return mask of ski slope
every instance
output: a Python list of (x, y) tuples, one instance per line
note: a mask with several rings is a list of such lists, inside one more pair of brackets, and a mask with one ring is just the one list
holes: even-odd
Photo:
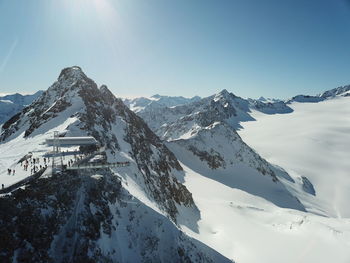
[[(316, 103), (291, 103), (294, 112), (287, 114), (266, 115), (253, 110), (252, 115), (257, 121), (246, 122), (242, 123), (243, 128), (239, 132), (244, 141), (259, 153), (265, 159), (284, 168), (292, 177), (306, 176), (315, 187), (317, 201), (327, 215), (331, 217), (350, 218), (350, 208), (349, 204), (350, 194), (350, 97), (338, 97)], [(303, 196), (298, 197), (303, 203)]]

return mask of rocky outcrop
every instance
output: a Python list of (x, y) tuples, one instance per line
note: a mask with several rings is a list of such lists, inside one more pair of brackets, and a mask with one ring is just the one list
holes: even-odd
[[(213, 250), (183, 234), (177, 225), (179, 217), (183, 218), (188, 215), (179, 212), (188, 211), (194, 226), (200, 215), (191, 194), (181, 182), (184, 173), (176, 157), (140, 117), (130, 110), (104, 86), (100, 88), (77, 67), (63, 69), (57, 81), (34, 102), (19, 113), (1, 128), (0, 143), (7, 143), (22, 136), (28, 141), (33, 140), (38, 136), (43, 140), (49, 137), (54, 130), (60, 129), (62, 136), (94, 136), (103, 148), (108, 162), (127, 161), (131, 164), (120, 171), (114, 169), (100, 170), (84, 170), (77, 174), (69, 172), (56, 176), (38, 179), (26, 186), (24, 190), (19, 189), (11, 194), (0, 198), (0, 203), (4, 208), (0, 218), (5, 243), (1, 243), (0, 257), (8, 261), (12, 259), (28, 262), (193, 262), (225, 262), (226, 260)], [(128, 181), (134, 182), (138, 192), (142, 192), (143, 201), (138, 201), (128, 189)], [(145, 199), (152, 208), (144, 204)], [(32, 236), (30, 230), (36, 228)]]
[(99, 174), (95, 172), (82, 174), (69, 172), (38, 180), (28, 185), (24, 190), (19, 189), (8, 196), (0, 198), (0, 229), (1, 233), (0, 246), (0, 259), (2, 263), (13, 262), (124, 262), (229, 262), (225, 258), (208, 247), (186, 236), (173, 224), (165, 217), (159, 214), (131, 196), (123, 187), (118, 177), (106, 170)]

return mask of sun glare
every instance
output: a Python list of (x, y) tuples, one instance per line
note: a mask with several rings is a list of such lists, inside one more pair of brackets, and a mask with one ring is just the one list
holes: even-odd
[(63, 3), (66, 11), (75, 17), (79, 17), (90, 20), (93, 19), (92, 15), (96, 15), (99, 19), (103, 19), (109, 22), (112, 22), (112, 20), (116, 19), (117, 15), (113, 4), (108, 0), (73, 0), (75, 1), (69, 0), (64, 0)]

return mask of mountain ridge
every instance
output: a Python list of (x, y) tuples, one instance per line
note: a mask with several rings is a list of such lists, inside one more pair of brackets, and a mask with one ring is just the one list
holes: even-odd
[[(300, 182), (293, 180), (285, 171), (270, 164), (262, 158), (241, 139), (236, 130), (240, 128), (240, 121), (253, 121), (251, 114), (252, 103), (225, 90), (223, 90), (216, 94), (191, 103), (172, 107), (165, 107), (161, 109), (144, 110), (137, 113), (161, 139), (167, 142), (168, 147), (173, 151), (179, 160), (194, 171), (226, 184), (230, 187), (238, 188), (255, 195), (265, 198), (271, 202), (282, 207), (287, 207), (304, 211), (304, 207), (291, 191), (287, 190), (283, 183), (284, 179), (296, 185)], [(261, 180), (260, 188), (256, 189), (254, 182)]]
[[(51, 137), (54, 130), (59, 131), (61, 136), (94, 136), (103, 148), (108, 162), (128, 161), (131, 165), (120, 170), (116, 168), (85, 170), (74, 172), (65, 171), (58, 175), (52, 175), (49, 170), (40, 178), (30, 183), (23, 189), (19, 188), (0, 198), (1, 207), (7, 208), (0, 214), (1, 230), (4, 234), (0, 257), (2, 262), (9, 262), (13, 260), (43, 262), (116, 262), (132, 260), (138, 261), (175, 262), (230, 262), (226, 258), (200, 242), (187, 236), (180, 228), (179, 223), (197, 231), (196, 223), (200, 217), (200, 213), (193, 200), (191, 194), (182, 183), (184, 175), (182, 168), (173, 154), (159, 138), (152, 132), (141, 118), (127, 108), (121, 100), (115, 97), (106, 86), (97, 87), (96, 83), (87, 77), (78, 66), (63, 69), (55, 83), (30, 105), (2, 125), (0, 139), (0, 149), (12, 157), (6, 161), (20, 173), (24, 173), (17, 167), (18, 163), (12, 163), (14, 157), (20, 158), (28, 150), (38, 155), (51, 149), (41, 143)], [(29, 229), (37, 229), (34, 236), (28, 234)], [(24, 226), (21, 222), (28, 222)]]
[(33, 94), (27, 95), (23, 95), (18, 93), (1, 96), (0, 97), (0, 125), (6, 121), (13, 115), (21, 110), (28, 105), (37, 98), (44, 92), (40, 90)]

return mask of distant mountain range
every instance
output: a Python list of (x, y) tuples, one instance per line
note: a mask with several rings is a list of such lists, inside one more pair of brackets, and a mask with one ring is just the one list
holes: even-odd
[(24, 107), (29, 105), (43, 93), (43, 91), (37, 91), (37, 92), (31, 95), (23, 95), (18, 93), (9, 95), (1, 96), (0, 99), (0, 124), (4, 123), (6, 121), (13, 115), (23, 109)]
[[(255, 108), (265, 113), (287, 113), (292, 111), (287, 105), (293, 102), (319, 102), (328, 99), (340, 96), (350, 96), (350, 85), (347, 85), (329, 90), (315, 96), (307, 95), (298, 95), (286, 100), (261, 97), (257, 99), (252, 99), (248, 98), (247, 100), (252, 108)], [(126, 98), (122, 98), (122, 100), (126, 106), (136, 113), (147, 111), (154, 111), (154, 110), (166, 107), (171, 107), (183, 105), (201, 100), (201, 97), (197, 96), (190, 98), (179, 96), (165, 96), (157, 94), (150, 97), (140, 97), (132, 99)], [(18, 93), (2, 96), (0, 96), (0, 124), (5, 122), (10, 117), (28, 105), (41, 95), (44, 91), (37, 91), (36, 93), (29, 95), (23, 95)]]
[(135, 112), (138, 112), (146, 109), (147, 108), (152, 108), (171, 107), (185, 104), (193, 102), (198, 101), (201, 99), (199, 96), (196, 96), (191, 98), (187, 98), (180, 96), (162, 96), (158, 94), (157, 94), (148, 98), (144, 97), (137, 98), (133, 99), (123, 99), (123, 101), (129, 108)]
[[(204, 98), (196, 97), (190, 98), (155, 95), (149, 98), (122, 99), (115, 97), (105, 84), (100, 87), (82, 71), (81, 67), (73, 66), (62, 70), (57, 80), (48, 89), (29, 96), (9, 95), (1, 98), (2, 103), (18, 106), (4, 110), (5, 121), (0, 127), (0, 182), (15, 189), (0, 195), (0, 262), (109, 262), (234, 262), (244, 258), (241, 262), (260, 262), (259, 254), (272, 260), (264, 262), (295, 262), (294, 254), (305, 246), (305, 242), (316, 235), (307, 251), (302, 251), (303, 258), (315, 258), (318, 254), (313, 249), (327, 239), (326, 253), (346, 259), (350, 233), (347, 222), (314, 213), (312, 207), (317, 200), (317, 190), (306, 176), (288, 171), (267, 161), (249, 145), (245, 143), (237, 131), (242, 130), (242, 122), (254, 121), (254, 113), (265, 116), (293, 113), (294, 103), (305, 102), (319, 102), (349, 95), (350, 86), (340, 87), (315, 96), (300, 95), (285, 101), (261, 98), (257, 99), (245, 99), (225, 90)], [(42, 142), (52, 137), (55, 130), (61, 137), (78, 136), (93, 136), (101, 147), (97, 155), (103, 155), (108, 163), (127, 162), (131, 165), (122, 168), (106, 167), (74, 171), (66, 169), (53, 176), (50, 165), (44, 174), (17, 187), (16, 181), (30, 178), (19, 162), (28, 152), (42, 159), (51, 148)], [(85, 161), (90, 164), (97, 160), (89, 156)], [(16, 175), (7, 172), (8, 168), (16, 170)], [(270, 253), (261, 250), (268, 249)]]
[(350, 96), (350, 85), (346, 85), (348, 86), (344, 86), (332, 89), (324, 92), (315, 96), (302, 95), (298, 95), (286, 101), (286, 103), (299, 102), (312, 102), (310, 103), (318, 102), (337, 97), (343, 97)]

